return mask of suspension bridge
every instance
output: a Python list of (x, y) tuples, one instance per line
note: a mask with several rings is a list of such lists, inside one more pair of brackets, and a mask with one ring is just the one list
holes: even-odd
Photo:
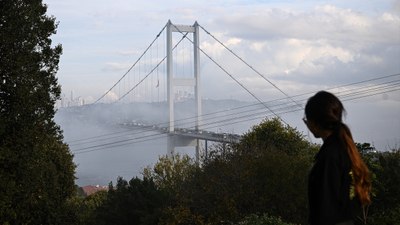
[[(284, 114), (303, 110), (303, 104), (310, 95), (316, 91), (294, 96), (288, 94), (265, 76), (202, 26), (196, 22), (192, 25), (178, 25), (168, 21), (147, 48), (120, 78), (103, 94), (92, 104), (109, 103), (127, 104), (138, 102), (165, 103), (167, 107), (166, 121), (155, 124), (131, 121), (122, 121), (120, 125), (129, 128), (151, 131), (155, 130), (156, 134), (146, 135), (116, 142), (112, 140), (108, 143), (97, 145), (96, 144), (76, 150), (75, 154), (83, 153), (139, 141), (150, 141), (156, 138), (167, 135), (168, 139), (168, 147), (167, 154), (173, 154), (176, 146), (196, 146), (196, 158), (199, 159), (200, 150), (200, 140), (205, 142), (205, 151), (207, 151), (207, 142), (236, 143), (240, 141), (242, 135), (231, 133), (210, 131), (217, 122), (224, 125), (268, 117), (279, 117), (283, 123), (288, 124), (280, 116)], [(247, 105), (211, 113), (203, 113), (202, 108), (202, 85), (201, 56), (213, 64), (243, 91), (253, 98), (255, 103)], [(239, 79), (237, 75), (228, 69), (200, 44), (200, 32), (205, 34), (219, 46), (224, 49), (252, 72), (257, 77), (283, 97), (278, 99), (265, 101)], [(338, 95), (344, 102), (400, 90), (400, 73), (378, 77), (331, 88), (331, 91)], [(185, 101), (190, 99), (193, 103), (193, 115), (183, 119), (177, 119), (175, 113), (175, 106), (177, 102)]]

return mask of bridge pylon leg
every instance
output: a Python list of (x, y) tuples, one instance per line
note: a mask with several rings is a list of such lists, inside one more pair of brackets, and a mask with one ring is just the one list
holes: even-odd
[(175, 153), (175, 136), (170, 134), (168, 134), (167, 141), (167, 155), (168, 157), (172, 157)]
[(200, 162), (200, 140), (198, 139), (196, 139), (196, 147), (195, 145), (196, 150), (195, 155), (196, 159), (196, 163), (199, 164)]

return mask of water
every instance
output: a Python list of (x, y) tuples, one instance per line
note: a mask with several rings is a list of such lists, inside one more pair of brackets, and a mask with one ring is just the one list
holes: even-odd
[[(115, 182), (119, 176), (129, 180), (134, 177), (142, 177), (142, 172), (145, 167), (153, 167), (160, 157), (166, 155), (167, 151), (167, 136), (156, 132), (134, 129), (128, 129), (119, 125), (100, 124), (69, 117), (62, 118), (59, 114), (55, 120), (62, 128), (64, 136), (64, 140), (69, 146), (71, 151), (74, 155), (74, 162), (77, 166), (76, 171), (76, 184), (80, 186), (91, 185), (108, 185), (111, 181)], [(176, 149), (176, 152), (183, 154), (188, 154), (193, 157), (195, 153), (194, 147), (181, 147)]]

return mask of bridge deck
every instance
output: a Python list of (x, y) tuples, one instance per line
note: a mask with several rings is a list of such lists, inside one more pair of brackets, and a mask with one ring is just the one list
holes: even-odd
[(126, 126), (124, 127), (138, 128), (150, 131), (154, 131), (168, 134), (181, 136), (186, 137), (197, 139), (217, 142), (230, 143), (237, 143), (241, 141), (242, 136), (237, 134), (223, 133), (219, 133), (203, 130), (199, 130), (184, 128), (175, 128), (175, 129), (172, 134), (169, 132), (167, 127), (163, 127), (155, 125), (147, 125), (139, 123), (122, 123), (121, 125)]

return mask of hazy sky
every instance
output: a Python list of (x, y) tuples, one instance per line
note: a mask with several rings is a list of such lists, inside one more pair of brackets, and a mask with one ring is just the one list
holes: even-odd
[[(289, 95), (296, 95), (393, 74), (400, 73), (400, 1), (382, 0), (345, 0), (325, 1), (289, 0), (277, 1), (245, 0), (223, 1), (219, 0), (207, 1), (192, 0), (182, 1), (151, 0), (143, 1), (131, 0), (70, 0), (66, 1), (52, 0), (43, 0), (48, 6), (48, 13), (55, 16), (59, 22), (58, 32), (53, 38), (54, 42), (63, 44), (63, 50), (58, 77), (64, 93), (68, 94), (73, 90), (75, 96), (81, 96), (88, 102), (96, 99), (115, 83), (151, 42), (169, 19), (175, 24), (191, 25), (196, 21), (229, 47)], [(400, 146), (400, 90), (344, 103), (348, 113), (347, 120), (357, 140), (373, 143), (381, 148)], [(203, 97), (208, 98), (233, 98), (255, 101), (252, 97), (221, 72), (215, 72), (209, 67), (204, 66), (203, 74)], [(264, 101), (285, 97), (257, 75), (242, 73), (237, 76), (254, 94)], [(225, 66), (235, 71), (245, 71), (244, 66), (230, 61), (225, 50), (205, 35), (204, 31), (200, 37), (202, 48), (218, 60), (225, 60)], [(292, 115), (285, 115), (289, 124), (305, 129), (301, 123), (302, 111)]]

